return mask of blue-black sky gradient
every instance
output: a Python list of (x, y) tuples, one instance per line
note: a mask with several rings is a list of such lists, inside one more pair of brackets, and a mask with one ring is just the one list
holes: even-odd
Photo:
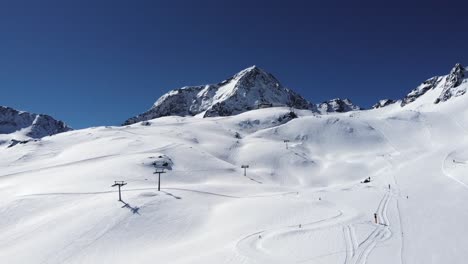
[(446, 74), (457, 61), (468, 66), (468, 5), (462, 2), (424, 1), (417, 2), (373, 1), (205, 1), (123, 1), (119, 0), (99, 1), (82, 0), (78, 1), (27, 1), (20, 0), (0, 2), (0, 104), (22, 110), (49, 114), (77, 128), (102, 125), (119, 125), (126, 119), (148, 109), (160, 95), (172, 89), (188, 85), (216, 83), (251, 65), (256, 65), (275, 75), (284, 85), (295, 90), (314, 103), (337, 97), (349, 98), (358, 105), (368, 107), (383, 98), (400, 98), (429, 77)]

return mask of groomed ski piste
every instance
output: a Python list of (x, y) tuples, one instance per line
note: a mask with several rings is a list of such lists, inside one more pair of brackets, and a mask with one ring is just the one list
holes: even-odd
[[(396, 104), (373, 110), (318, 115), (306, 110), (294, 110), (299, 117), (291, 120), (280, 118), (291, 111), (287, 108), (271, 108), (255, 110), (229, 117), (164, 117), (123, 127), (98, 127), (67, 132), (9, 148), (2, 146), (0, 153), (0, 263), (169, 263), (173, 264), (194, 263), (328, 263), (363, 264), (466, 263), (468, 240), (466, 229), (468, 190), (468, 122), (467, 97), (461, 96), (439, 104), (413, 103), (402, 108)], [(168, 163), (170, 168), (161, 177), (161, 191), (157, 191), (157, 174), (153, 174), (155, 161)], [(121, 203), (113, 181), (124, 181)], [(246, 177), (241, 165), (249, 165)], [(370, 183), (361, 183), (370, 176)], [(289, 140), (287, 149), (284, 140)]]

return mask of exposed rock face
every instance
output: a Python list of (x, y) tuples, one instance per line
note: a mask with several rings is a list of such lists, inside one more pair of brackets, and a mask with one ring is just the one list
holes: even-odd
[(362, 109), (358, 106), (353, 104), (349, 99), (344, 99), (337, 98), (318, 104), (317, 105), (317, 109), (320, 113), (325, 114), (323, 113), (337, 112), (341, 113), (346, 112), (360, 110)]
[(457, 63), (452, 69), (448, 75), (442, 76), (436, 76), (429, 79), (424, 82), (412, 91), (406, 96), (401, 100), (401, 106), (404, 106), (413, 102), (422, 97), (430, 91), (433, 90), (438, 96), (432, 99), (434, 103), (444, 102), (452, 98), (465, 94), (467, 89), (466, 80), (467, 75), (466, 70), (460, 63)]
[(0, 134), (10, 134), (19, 131), (24, 131), (25, 136), (32, 138), (41, 138), (45, 136), (51, 135), (72, 130), (71, 128), (67, 126), (64, 122), (56, 120), (50, 116), (19, 111), (9, 107), (0, 106)]
[(436, 76), (429, 79), (425, 81), (420, 85), (416, 88), (412, 90), (409, 94), (402, 99), (402, 101), (401, 106), (405, 106), (405, 105), (413, 102), (417, 99), (423, 95), (428, 91), (435, 88), (440, 83), (443, 78), (441, 77)]
[(439, 97), (436, 101), (435, 103), (444, 102), (450, 99), (450, 98), (462, 95), (466, 93), (466, 86), (459, 90), (459, 87), (462, 83), (466, 75), (466, 70), (461, 64), (457, 63), (455, 66), (445, 78), (445, 82), (443, 88), (443, 90)]
[(384, 99), (382, 100), (381, 100), (377, 103), (372, 106), (372, 108), (376, 109), (384, 107), (389, 105), (395, 103), (395, 101), (390, 99)]
[(149, 111), (127, 120), (124, 125), (132, 124), (138, 122), (164, 116), (174, 115), (183, 116), (191, 116), (203, 113), (204, 117), (226, 116), (238, 114), (247, 111), (259, 108), (275, 106), (287, 106), (299, 109), (312, 109), (315, 107), (298, 94), (282, 85), (274, 76), (255, 66), (252, 66), (238, 73), (232, 77), (220, 83), (216, 84), (197, 86), (190, 86), (170, 91), (158, 99)]

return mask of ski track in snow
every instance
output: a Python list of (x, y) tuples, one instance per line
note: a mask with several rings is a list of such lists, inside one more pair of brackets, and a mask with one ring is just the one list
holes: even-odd
[(453, 162), (454, 159), (452, 157), (456, 151), (450, 151), (452, 152), (448, 153), (442, 163), (441, 169), (444, 175), (445, 175), (449, 178), (458, 183), (463, 187), (467, 189), (468, 189), (468, 184), (458, 179), (454, 176), (449, 173), (446, 168), (447, 168), (447, 162)]
[[(231, 195), (200, 190), (183, 188), (174, 188), (168, 187), (166, 188), (161, 188), (161, 190), (174, 190), (181, 191), (190, 192), (203, 195), (215, 196), (227, 198), (243, 199), (254, 198), (271, 197), (293, 195), (295, 195), (299, 192), (281, 192), (272, 194), (262, 195), (238, 196)], [(110, 191), (90, 192), (73, 192), (51, 193), (38, 193), (34, 194), (20, 195), (23, 197), (44, 196), (77, 195), (96, 195), (113, 193), (117, 193), (117, 190)], [(140, 191), (157, 190), (156, 186), (149, 188), (141, 188), (127, 189), (121, 190), (122, 193)]]
[(296, 263), (305, 263), (313, 261), (319, 258), (332, 255), (345, 253), (345, 264), (365, 264), (368, 257), (377, 244), (388, 240), (392, 235), (390, 228), (390, 222), (387, 215), (388, 205), (392, 197), (391, 192), (386, 192), (380, 201), (376, 211), (380, 222), (376, 224), (365, 223), (376, 227), (363, 242), (358, 243), (355, 232), (354, 224), (342, 224), (352, 220), (352, 216), (345, 217), (343, 211), (339, 211), (339, 213), (329, 218), (322, 219), (317, 221), (303, 224), (299, 228), (299, 224), (258, 231), (244, 237), (237, 242), (236, 247), (240, 254), (254, 260), (266, 260), (270, 263), (281, 263), (281, 261), (269, 257), (267, 253), (263, 251), (261, 245), (265, 240), (280, 234), (292, 233), (300, 231), (304, 232), (322, 229), (327, 229), (338, 226), (342, 226), (344, 240), (346, 247), (345, 251), (332, 252), (329, 254), (318, 256), (311, 259), (296, 261)]
[(101, 156), (85, 159), (70, 162), (54, 165), (44, 167), (36, 169), (27, 170), (23, 171), (0, 175), (0, 177), (9, 177), (13, 176), (27, 173), (44, 171), (46, 170), (59, 168), (68, 166), (73, 165), (81, 164), (92, 161), (97, 161), (109, 158), (116, 157), (128, 156), (140, 154), (151, 153), (166, 150), (171, 148), (175, 148), (182, 145), (181, 143), (172, 143), (167, 145), (157, 148), (131, 153), (123, 154), (119, 153), (115, 154)]
[(352, 223), (343, 227), (344, 236), (346, 244), (346, 255), (345, 264), (365, 264), (368, 257), (377, 244), (383, 242), (391, 237), (390, 224), (387, 215), (388, 202), (390, 201), (391, 195), (387, 192), (381, 200), (377, 209), (377, 215), (380, 222), (377, 224), (375, 224), (375, 228), (372, 232), (365, 240), (358, 244), (357, 245), (355, 231)]
[(261, 246), (260, 243), (263, 242), (261, 237), (267, 237), (271, 232), (273, 236), (280, 233), (285, 234), (283, 233), (295, 232), (299, 230), (306, 232), (307, 231), (311, 231), (319, 229), (330, 228), (328, 227), (339, 225), (339, 221), (344, 215), (342, 211), (339, 211), (336, 215), (323, 219), (312, 222), (302, 224), (302, 228), (298, 228), (299, 224), (285, 226), (271, 229), (258, 231), (254, 233), (248, 235), (240, 239), (236, 244), (237, 251), (242, 255), (247, 257), (253, 260), (260, 260), (258, 259), (266, 260), (270, 263), (282, 263), (281, 260), (278, 260), (271, 258), (261, 250)]
[[(344, 238), (346, 243), (346, 253), (345, 264), (365, 264), (368, 257), (377, 244), (386, 241), (391, 237), (392, 233), (390, 229), (390, 222), (387, 215), (388, 204), (392, 196), (390, 189), (382, 198), (376, 211), (379, 223), (372, 233), (361, 243), (357, 244), (356, 239), (355, 230), (353, 224), (350, 224), (343, 227)], [(402, 154), (381, 129), (378, 128), (374, 125), (370, 125), (367, 121), (366, 124), (373, 128), (382, 136), (397, 155)], [(398, 204), (398, 198), (401, 197), (401, 191), (399, 187), (394, 174), (392, 172), (392, 176), (394, 187), (398, 192), (396, 201), (397, 205), (397, 212), (399, 220), (400, 230), (401, 232), (402, 224), (399, 207)], [(389, 170), (396, 169), (392, 158), (393, 154), (386, 154), (383, 156), (390, 166)], [(403, 264), (403, 235), (401, 235), (400, 252), (401, 263)], [(428, 133), (430, 134), (429, 129), (425, 126)], [(385, 125), (388, 125), (385, 119)]]

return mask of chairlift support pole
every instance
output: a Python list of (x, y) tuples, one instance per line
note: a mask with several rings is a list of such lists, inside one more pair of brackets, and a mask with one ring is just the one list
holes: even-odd
[(249, 165), (243, 165), (240, 167), (244, 169), (244, 176), (246, 176), (246, 169), (249, 168)]
[(284, 142), (286, 145), (286, 149), (288, 149), (288, 142), (290, 142), (290, 140), (284, 140)]
[(110, 187), (116, 187), (117, 185), (119, 194), (119, 200), (117, 201), (122, 201), (121, 196), (121, 187), (127, 184), (128, 183), (126, 183), (123, 181), (114, 181), (115, 183)]
[(158, 174), (158, 191), (160, 191), (161, 175), (163, 173), (167, 173), (163, 171), (165, 170), (163, 169), (157, 169), (156, 167), (156, 172), (155, 170), (154, 174)]

